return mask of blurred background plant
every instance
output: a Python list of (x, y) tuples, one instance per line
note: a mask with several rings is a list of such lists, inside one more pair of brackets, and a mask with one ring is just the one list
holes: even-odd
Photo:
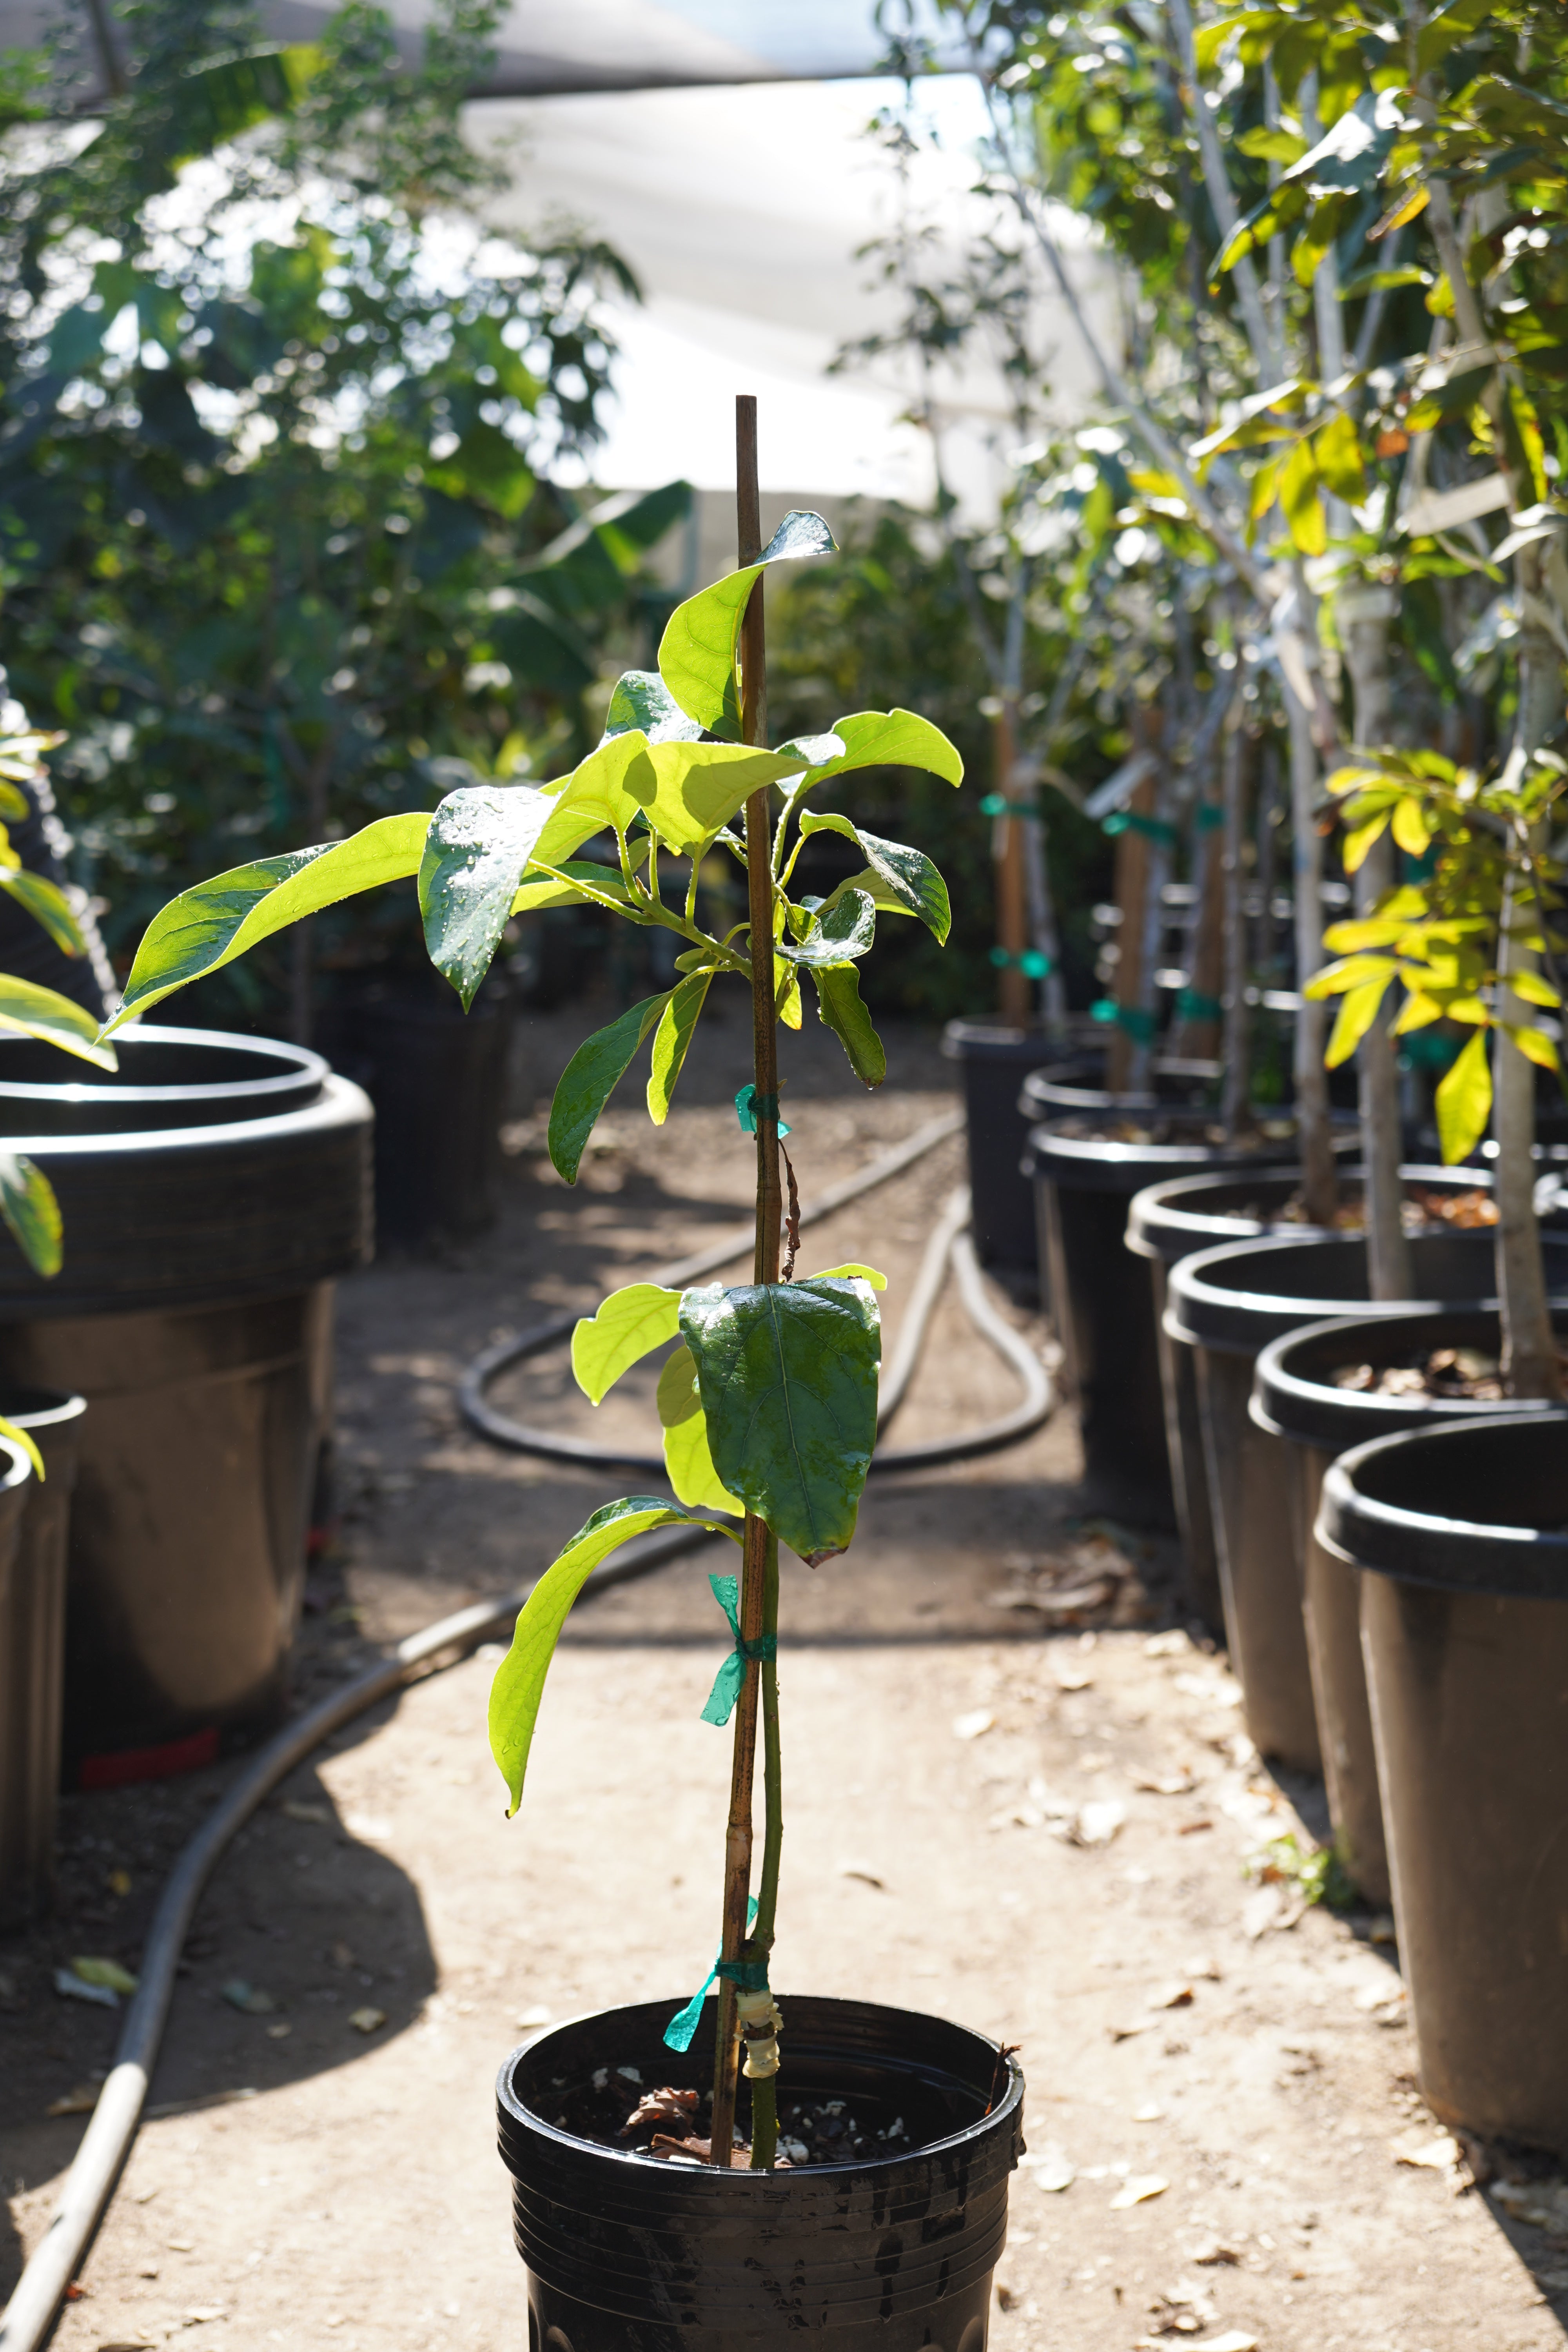
[[(669, 602), (645, 557), (689, 505), (686, 487), (608, 501), (559, 488), (551, 468), (592, 452), (613, 354), (598, 314), (604, 292), (636, 289), (613, 251), (562, 224), (526, 251), (485, 231), (475, 208), (494, 177), (464, 139), (459, 105), (484, 65), (498, 0), (438, 0), (414, 68), (399, 64), (387, 10), (349, 0), (312, 47), (264, 45), (244, 0), (130, 0), (117, 14), (128, 55), (100, 121), (65, 115), (84, 62), (58, 24), (34, 70), (13, 69), (0, 185), (0, 579), (16, 691), (72, 730), (54, 766), (74, 823), (76, 878), (102, 900), (109, 949), (122, 970), (150, 913), (186, 880), (436, 799), (466, 777), (543, 775), (570, 766), (597, 735), (588, 692), (601, 671), (650, 657)], [(411, 890), (375, 915), (335, 914), (206, 988), (185, 1017), (311, 1034), (319, 995), (346, 975), (423, 971)]]

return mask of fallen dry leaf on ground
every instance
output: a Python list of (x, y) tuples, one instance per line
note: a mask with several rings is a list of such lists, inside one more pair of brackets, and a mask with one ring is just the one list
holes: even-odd
[(355, 2010), (351, 2015), (349, 2022), (360, 2033), (368, 2035), (375, 2032), (386, 2022), (386, 2013), (378, 2008), (367, 2005)]
[(1416, 2126), (1394, 2142), (1392, 2150), (1396, 2163), (1414, 2168), (1443, 2171), (1456, 2168), (1463, 2159), (1459, 2143), (1449, 2132), (1440, 2131), (1435, 2137), (1427, 2126)]
[(1047, 2141), (1038, 2152), (1026, 2154), (1020, 2160), (1020, 2167), (1033, 2172), (1037, 2185), (1044, 2193), (1059, 2194), (1070, 2187), (1077, 2176), (1075, 2168), (1058, 2144)]
[(1123, 2210), (1157, 2198), (1166, 2192), (1170, 2183), (1160, 2176), (1131, 2176), (1110, 2200), (1110, 2210)]
[(964, 1740), (973, 1740), (994, 1727), (996, 1719), (991, 1709), (978, 1708), (960, 1716), (954, 1719), (952, 1727), (954, 1736)]

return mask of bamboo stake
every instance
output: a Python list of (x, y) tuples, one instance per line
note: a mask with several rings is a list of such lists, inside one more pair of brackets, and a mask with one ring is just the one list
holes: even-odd
[(1019, 1028), (1029, 1024), (1029, 983), (1020, 960), (1029, 943), (1023, 822), (1011, 806), (1016, 753), (1015, 704), (1012, 698), (1004, 694), (993, 721), (994, 790), (1007, 804), (993, 824), (997, 944), (1006, 959), (999, 970), (998, 1005), (1004, 1023)]
[[(773, 971), (773, 909), (769, 793), (764, 786), (746, 802), (746, 828), (757, 1156), (754, 1281), (771, 1284), (779, 1280), (782, 1203), (777, 1129), (777, 1065)], [(746, 1940), (752, 1854), (752, 1799), (759, 1682), (757, 1663), (748, 1660), (735, 1712), (721, 1948), (724, 1960), (737, 1959)], [(721, 1976), (718, 1991), (710, 2159), (723, 2168), (730, 2165), (734, 2125), (738, 2053), (735, 1987)], [(762, 552), (755, 398), (736, 396), (738, 559), (742, 567), (755, 562)], [(762, 744), (766, 733), (765, 644), (763, 581), (759, 575), (748, 603), (741, 637), (742, 739), (750, 744)], [(755, 1644), (763, 1633), (769, 1587), (770, 1532), (762, 1518), (746, 1514), (739, 1616), (742, 1641)]]

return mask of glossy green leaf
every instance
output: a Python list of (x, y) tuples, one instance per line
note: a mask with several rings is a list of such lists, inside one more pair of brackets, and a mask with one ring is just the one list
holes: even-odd
[(538, 874), (537, 866), (513, 896), (510, 911), (513, 916), (564, 905), (608, 904), (624, 912), (631, 903), (623, 880), (616, 869), (595, 861), (573, 859), (546, 874)]
[(1278, 494), (1294, 544), (1302, 554), (1319, 555), (1325, 551), (1327, 541), (1326, 518), (1321, 496), (1321, 483), (1310, 440), (1304, 437), (1291, 453), (1281, 472)]
[(409, 812), (378, 820), (345, 840), (261, 859), (227, 871), (179, 895), (154, 916), (137, 950), (121, 1008), (106, 1026), (106, 1035), (186, 983), (216, 971), (299, 919), (388, 881), (417, 874), (430, 817), (427, 812)]
[(546, 1676), (564, 1620), (588, 1576), (612, 1552), (637, 1537), (670, 1525), (700, 1524), (735, 1532), (708, 1512), (689, 1511), (658, 1497), (625, 1497), (595, 1512), (536, 1582), (517, 1619), (511, 1644), (492, 1682), (488, 1711), (490, 1749), (509, 1791), (509, 1819), (518, 1809)]
[[(868, 871), (880, 888), (868, 891), (876, 904), (888, 906), (922, 920), (940, 944), (945, 942), (951, 927), (951, 906), (946, 885), (933, 862), (918, 849), (864, 832), (842, 814), (803, 812), (799, 827), (803, 835), (828, 829), (854, 841), (868, 860)], [(847, 887), (868, 888), (865, 880), (856, 876)]]
[(813, 970), (812, 976), (817, 995), (819, 1016), (839, 1040), (857, 1076), (869, 1087), (882, 1084), (886, 1075), (886, 1053), (859, 994), (858, 973), (853, 964), (833, 964)]
[(777, 955), (788, 962), (814, 970), (865, 956), (875, 942), (875, 905), (866, 893), (850, 887), (836, 898), (811, 924), (805, 940), (796, 941), (782, 936), (777, 944)]
[(119, 1066), (113, 1046), (100, 1040), (100, 1025), (86, 1009), (53, 989), (11, 975), (0, 974), (0, 1030), (24, 1034), (57, 1046), (97, 1066), (111, 1070)]
[(667, 1003), (655, 1034), (647, 1097), (649, 1114), (656, 1126), (665, 1123), (675, 1087), (711, 980), (711, 972), (704, 971), (686, 978), (677, 985)]
[(889, 712), (863, 711), (836, 720), (832, 730), (845, 745), (844, 753), (816, 769), (796, 790), (811, 789), (840, 773), (879, 766), (906, 767), (929, 772), (956, 787), (962, 783), (964, 772), (961, 754), (938, 727), (917, 714), (897, 708)]
[(657, 1395), (667, 1474), (678, 1497), (689, 1507), (706, 1507), (741, 1515), (745, 1506), (725, 1489), (714, 1468), (692, 1354), (684, 1342), (673, 1351), (661, 1372)]
[[(595, 835), (607, 829), (624, 835), (654, 790), (652, 774), (643, 775), (648, 758), (648, 746), (640, 732), (634, 731), (605, 740), (566, 777), (544, 788), (554, 805), (536, 845), (535, 856), (540, 866), (559, 870)], [(628, 777), (638, 774), (641, 797), (629, 787)]]
[(575, 1183), (582, 1153), (608, 1097), (625, 1073), (644, 1038), (661, 1016), (669, 992), (633, 1006), (615, 1023), (590, 1036), (572, 1058), (554, 1089), (546, 1139), (552, 1162), (565, 1182)]
[(658, 651), (658, 671), (676, 705), (701, 727), (733, 742), (740, 734), (741, 710), (737, 660), (740, 628), (753, 584), (766, 565), (776, 561), (816, 557), (836, 552), (836, 541), (820, 516), (796, 510), (787, 515), (757, 563), (734, 572), (677, 607), (667, 626)]
[(1337, 1018), (1324, 1057), (1326, 1067), (1334, 1068), (1352, 1057), (1375, 1016), (1387, 989), (1386, 978), (1365, 982), (1342, 994)]
[(1435, 1101), (1442, 1159), (1450, 1165), (1465, 1160), (1485, 1135), (1492, 1100), (1492, 1081), (1489, 1058), (1489, 1031), (1479, 1027), (1435, 1089)]
[(682, 1297), (680, 1329), (695, 1360), (712, 1460), (724, 1487), (768, 1522), (777, 1535), (812, 1566), (844, 1550), (850, 1542), (875, 1437), (880, 1347), (879, 1309), (871, 1286), (858, 1279), (822, 1278), (795, 1284), (693, 1289)]
[(688, 717), (672, 697), (658, 672), (628, 671), (621, 676), (613, 692), (607, 710), (602, 741), (630, 731), (641, 731), (650, 743), (669, 740), (695, 740), (703, 732), (700, 722)]
[(46, 1175), (24, 1154), (0, 1150), (0, 1216), (33, 1271), (47, 1278), (57, 1276), (62, 1264), (62, 1221), (57, 1199)]
[(1365, 499), (1367, 487), (1358, 433), (1353, 420), (1342, 411), (1314, 434), (1312, 446), (1318, 468), (1329, 491), (1350, 503), (1358, 504)]
[(1342, 845), (1342, 859), (1346, 873), (1353, 874), (1359, 869), (1373, 847), (1388, 827), (1389, 816), (1386, 811), (1364, 824), (1352, 827), (1346, 832)]
[(868, 1282), (875, 1290), (881, 1292), (888, 1288), (888, 1277), (879, 1270), (859, 1262), (847, 1262), (824, 1269), (820, 1269), (805, 1279), (819, 1281), (834, 1278), (859, 1277)]
[(1425, 822), (1419, 802), (1410, 797), (1401, 798), (1395, 806), (1392, 822), (1393, 837), (1399, 847), (1414, 857), (1421, 857), (1429, 846), (1432, 836)]
[(625, 1286), (602, 1301), (594, 1317), (580, 1319), (574, 1329), (571, 1349), (572, 1367), (576, 1382), (595, 1406), (627, 1369), (647, 1353), (677, 1337), (679, 1291), (645, 1283)]
[(556, 803), (554, 798), (526, 785), (463, 787), (445, 797), (430, 819), (418, 875), (418, 896), (426, 949), (432, 962), (455, 987), (467, 1012), (488, 971), (510, 917), (523, 872)]
[(1556, 1045), (1543, 1031), (1530, 1024), (1510, 1023), (1502, 1024), (1506, 1034), (1525, 1057), (1543, 1068), (1553, 1071), (1560, 1066)]
[(0, 820), (25, 823), (32, 814), (31, 806), (25, 793), (15, 784), (5, 780), (6, 743), (0, 740)]
[(728, 743), (663, 742), (650, 746), (626, 774), (625, 788), (668, 845), (679, 856), (699, 851), (739, 813), (752, 792), (800, 772), (805, 750), (768, 751)]
[(37, 921), (56, 945), (68, 956), (79, 957), (86, 953), (86, 944), (76, 918), (63, 891), (46, 877), (26, 869), (0, 869), (0, 888), (23, 907)]

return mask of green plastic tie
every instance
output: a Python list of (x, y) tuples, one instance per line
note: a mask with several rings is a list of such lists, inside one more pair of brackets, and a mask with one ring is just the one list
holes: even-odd
[(1091, 1016), (1095, 1021), (1118, 1026), (1141, 1045), (1152, 1043), (1157, 1029), (1156, 1016), (1151, 1009), (1140, 1007), (1121, 1007), (1110, 1000), (1101, 999), (1091, 1006)]
[(1042, 979), (1047, 976), (1053, 968), (1051, 959), (1037, 949), (1014, 953), (997, 945), (989, 950), (989, 961), (998, 970), (1014, 965), (1030, 978)]
[(1195, 828), (1200, 834), (1222, 827), (1226, 820), (1226, 814), (1223, 805), (1200, 802), (1195, 812)]
[(776, 1657), (776, 1635), (765, 1633), (752, 1643), (742, 1640), (738, 1612), (739, 1582), (735, 1577), (710, 1574), (709, 1580), (715, 1597), (727, 1616), (734, 1639), (734, 1648), (721, 1665), (700, 1718), (721, 1727), (728, 1723), (743, 1685), (745, 1667), (748, 1663), (772, 1661)]
[(1206, 1022), (1217, 1021), (1223, 1017), (1224, 1007), (1221, 1001), (1212, 996), (1184, 988), (1178, 996), (1175, 1010), (1176, 1019), (1184, 1021)]
[(1167, 821), (1131, 811), (1122, 810), (1112, 813), (1102, 821), (1101, 830), (1109, 836), (1114, 837), (1128, 830), (1166, 846), (1174, 846), (1178, 838), (1176, 827)]
[[(681, 2053), (689, 2050), (697, 2030), (705, 1999), (722, 1970), (726, 1974), (737, 1967), (760, 1965), (754, 1963), (723, 1962), (721, 1956), (716, 1957), (714, 1967), (702, 1985), (685, 2006), (670, 2021), (662, 2038), (666, 2046)], [(755, 1920), (758, 1908), (757, 1899), (753, 1897), (749, 1901), (747, 1927), (749, 1932)], [(763, 1985), (767, 1980), (763, 1969)]]
[(1038, 816), (1037, 805), (1032, 802), (1010, 801), (1005, 795), (994, 793), (984, 796), (978, 804), (982, 815), (993, 818), (1006, 815), (1013, 815), (1034, 818)]
[(748, 1084), (736, 1094), (734, 1101), (742, 1132), (754, 1135), (758, 1133), (758, 1118), (770, 1118), (775, 1122), (777, 1135), (782, 1138), (790, 1134), (793, 1129), (780, 1118), (777, 1096), (760, 1096), (753, 1084)]

